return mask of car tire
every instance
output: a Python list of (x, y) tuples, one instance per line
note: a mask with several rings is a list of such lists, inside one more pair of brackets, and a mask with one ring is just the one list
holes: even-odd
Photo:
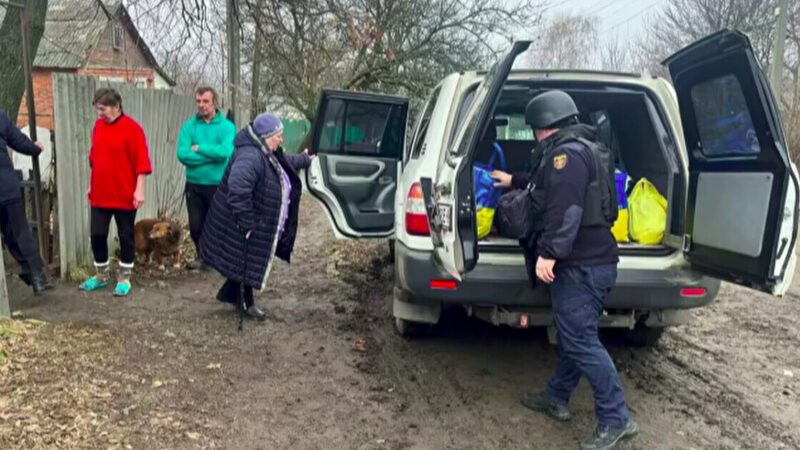
[(625, 330), (624, 337), (625, 342), (630, 345), (636, 347), (650, 347), (656, 345), (663, 335), (666, 329), (665, 327), (649, 327), (640, 323), (630, 330)]
[(390, 262), (393, 264), (395, 259), (395, 239), (389, 239), (388, 241), (388, 245)]
[(433, 327), (431, 324), (410, 321), (395, 317), (394, 320), (394, 327), (397, 334), (404, 338), (409, 339), (424, 337), (430, 333)]

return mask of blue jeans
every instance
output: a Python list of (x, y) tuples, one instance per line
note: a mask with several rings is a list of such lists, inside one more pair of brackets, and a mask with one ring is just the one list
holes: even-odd
[(629, 416), (618, 374), (611, 358), (598, 337), (598, 321), (605, 299), (615, 284), (617, 273), (616, 263), (605, 265), (565, 267), (555, 269), (555, 279), (550, 289), (557, 335), (559, 359), (556, 374), (549, 380), (546, 393), (551, 399), (564, 405), (568, 402), (582, 375), (588, 379), (594, 394), (596, 418), (599, 424), (612, 427), (623, 427), (628, 422)]

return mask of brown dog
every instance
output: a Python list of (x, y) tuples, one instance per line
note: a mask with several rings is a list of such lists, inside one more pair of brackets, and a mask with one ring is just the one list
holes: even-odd
[(141, 262), (150, 262), (155, 259), (159, 264), (164, 263), (165, 257), (171, 257), (173, 264), (179, 267), (180, 263), (181, 251), (180, 247), (181, 231), (180, 226), (173, 222), (168, 222), (157, 219), (143, 219), (136, 223), (135, 228), (135, 245), (136, 253)]

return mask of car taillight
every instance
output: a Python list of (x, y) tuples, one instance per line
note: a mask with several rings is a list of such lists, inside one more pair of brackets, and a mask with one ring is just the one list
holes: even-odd
[(430, 288), (434, 289), (443, 290), (455, 290), (457, 287), (457, 282), (454, 280), (430, 280), (429, 283)]
[(407, 232), (412, 235), (429, 236), (430, 230), (421, 185), (418, 181), (411, 186), (408, 193), (405, 204), (405, 227)]
[(688, 288), (690, 287), (685, 287), (680, 290), (681, 297), (704, 297), (707, 292), (705, 288), (700, 287), (696, 287)]

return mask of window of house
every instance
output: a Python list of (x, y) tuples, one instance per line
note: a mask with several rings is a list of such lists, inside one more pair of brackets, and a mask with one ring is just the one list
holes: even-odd
[(122, 28), (118, 25), (113, 25), (112, 47), (117, 50), (123, 50), (123, 35)]

